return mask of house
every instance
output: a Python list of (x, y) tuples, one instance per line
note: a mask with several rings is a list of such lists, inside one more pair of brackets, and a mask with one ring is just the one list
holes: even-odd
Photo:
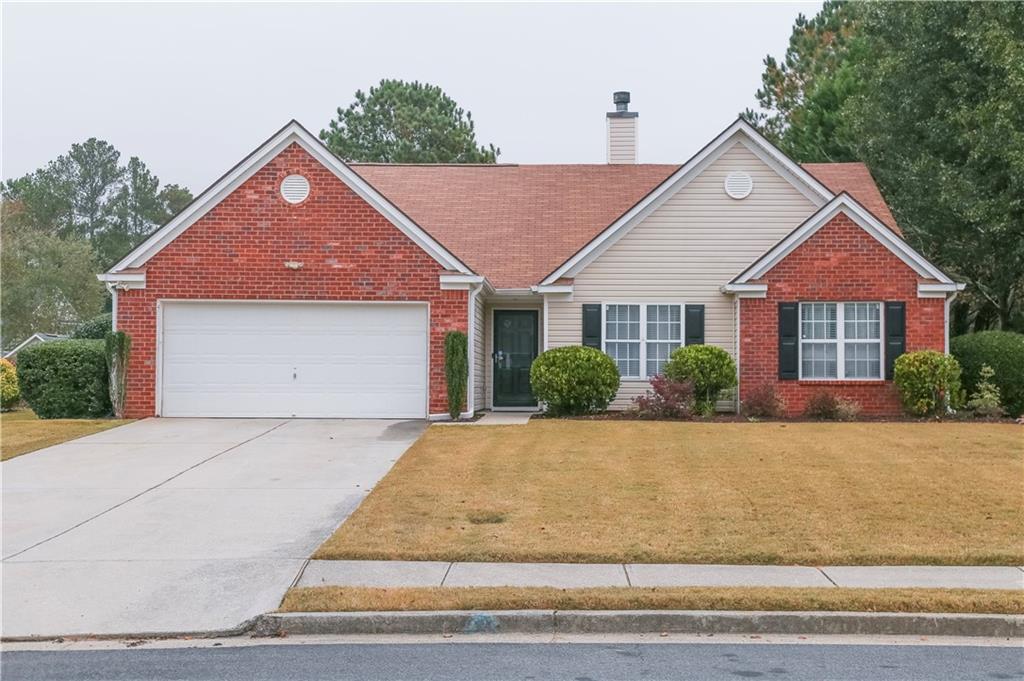
[(36, 344), (65, 339), (67, 336), (55, 334), (36, 332), (3, 355), (3, 359), (6, 359), (12, 362), (16, 362), (17, 354), (21, 351)]
[(294, 120), (281, 129), (101, 277), (114, 294), (115, 325), (133, 338), (127, 383), (127, 416), (440, 418), (447, 410), (442, 339), (449, 329), (465, 330), (471, 339), (467, 413), (482, 409), (534, 409), (528, 374), (531, 360), (544, 349), (582, 343), (608, 352), (620, 369), (623, 384), (612, 407), (621, 408), (646, 390), (675, 346), (710, 343), (731, 352), (739, 367), (738, 399), (762, 383), (776, 384), (794, 414), (822, 386), (858, 400), (866, 414), (894, 414), (900, 407), (890, 379), (894, 358), (904, 351), (948, 348), (949, 303), (962, 287), (908, 246), (865, 166), (857, 163), (800, 165), (790, 160), (743, 120), (736, 120), (683, 165), (637, 164), (637, 114), (628, 110), (628, 93), (616, 93), (616, 111), (607, 114), (607, 165), (390, 165), (343, 163)]

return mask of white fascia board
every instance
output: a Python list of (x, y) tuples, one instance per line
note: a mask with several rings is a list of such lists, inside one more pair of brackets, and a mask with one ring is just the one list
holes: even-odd
[(551, 285), (542, 285), (532, 286), (531, 290), (536, 293), (543, 294), (572, 294), (574, 290), (573, 284), (553, 284)]
[(738, 119), (721, 133), (644, 198), (543, 280), (540, 285), (552, 284), (561, 278), (573, 277), (615, 242), (701, 173), (705, 168), (716, 160), (735, 142), (748, 141), (745, 146), (777, 171), (782, 171), (802, 193), (809, 197), (816, 196), (815, 205), (819, 205), (834, 198), (834, 194), (805, 170), (786, 156), (744, 120)]
[(846, 193), (837, 196), (756, 261), (729, 284), (742, 284), (761, 277), (837, 215), (842, 212), (904, 262), (922, 276), (934, 279), (945, 284), (953, 283), (950, 278), (929, 262), (878, 220)]
[(732, 283), (722, 286), (720, 289), (723, 293), (735, 295), (740, 298), (765, 298), (767, 294), (767, 284)]
[(951, 294), (956, 294), (962, 291), (966, 288), (966, 284), (957, 282), (951, 283), (930, 283), (922, 282), (918, 284), (917, 291), (919, 298), (944, 298)]
[(47, 342), (45, 338), (38, 332), (33, 334), (24, 340), (15, 347), (3, 355), (5, 359), (18, 353), (23, 348), (34, 340), (38, 340), (41, 342)]
[(332, 172), (361, 198), (373, 207), (446, 269), (471, 274), (471, 270), (325, 147), (322, 142), (311, 134), (296, 121), (292, 121), (200, 195), (194, 202), (146, 240), (108, 271), (114, 274), (122, 269), (139, 267), (197, 221), (292, 143), (296, 143)]
[(97, 279), (111, 287), (123, 289), (146, 289), (146, 276), (145, 272), (113, 272), (96, 275)]
[(439, 277), (441, 290), (468, 290), (482, 285), (487, 281), (483, 276), (468, 274), (441, 273)]

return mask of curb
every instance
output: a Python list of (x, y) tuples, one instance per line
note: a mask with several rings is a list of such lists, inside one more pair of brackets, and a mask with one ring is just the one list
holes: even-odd
[(153, 632), (102, 634), (92, 634), (84, 633), (60, 635), (40, 635), (0, 636), (0, 643), (17, 643), (42, 642), (64, 640), (80, 641), (89, 640), (151, 640), (189, 638), (198, 639), (221, 638), (230, 638), (244, 635), (252, 631), (259, 621), (268, 615), (261, 615), (244, 621), (237, 626), (228, 629), (174, 632)]
[(271, 613), (256, 618), (253, 636), (399, 634), (544, 633), (548, 634), (647, 633), (870, 635), (905, 635), (1013, 638), (1024, 637), (1024, 615), (896, 613), (725, 611), (592, 611), (513, 610), (488, 612), (466, 611), (297, 613)]

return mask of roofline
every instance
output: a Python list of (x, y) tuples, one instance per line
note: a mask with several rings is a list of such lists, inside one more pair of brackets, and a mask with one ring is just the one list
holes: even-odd
[[(55, 334), (47, 334), (43, 332), (35, 332), (25, 339), (15, 347), (3, 354), (3, 358), (5, 359), (17, 353), (27, 344), (34, 339), (38, 338), (42, 342), (51, 342), (55, 340), (61, 340), (69, 338), (65, 335)], [(45, 338), (44, 336), (52, 336), (55, 338), (49, 339)]]
[[(742, 118), (737, 118), (675, 171), (601, 232), (589, 241), (542, 280), (540, 285), (548, 285), (560, 278), (573, 276), (636, 224), (652, 212), (671, 195), (689, 183), (703, 168), (702, 164), (706, 163), (738, 133), (742, 133), (758, 147), (761, 152), (806, 186), (823, 202), (827, 202), (836, 195), (815, 177), (787, 156)], [(752, 150), (756, 155), (761, 156), (758, 150)]]
[(852, 219), (862, 228), (919, 274), (936, 280), (944, 284), (954, 284), (953, 280), (920, 254), (849, 194), (841, 192), (802, 223), (729, 282), (730, 285), (744, 284), (763, 276), (840, 212), (844, 213)]
[(146, 239), (108, 270), (108, 274), (115, 274), (124, 269), (140, 267), (263, 167), (291, 144), (297, 143), (358, 195), (384, 216), (446, 269), (467, 274), (475, 274), (470, 268), (389, 200), (370, 183), (331, 152), (324, 144), (297, 121), (293, 119), (208, 187), (187, 206), (163, 226), (149, 235)]

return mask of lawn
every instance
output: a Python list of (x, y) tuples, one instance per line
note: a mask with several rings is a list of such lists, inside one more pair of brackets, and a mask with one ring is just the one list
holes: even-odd
[(932, 612), (1024, 614), (1024, 591), (1004, 590), (908, 589), (798, 588), (602, 588), (580, 589), (530, 588), (371, 588), (301, 587), (288, 590), (280, 608), (284, 612), (469, 610), (549, 609), (560, 610), (706, 610)]
[(523, 427), (432, 427), (398, 462), (356, 511), (317, 551), (314, 558), (492, 561), (729, 563), (736, 564), (1024, 564), (1024, 428), (1010, 424), (942, 423), (730, 423), (536, 420)]
[(108, 419), (39, 419), (31, 410), (26, 409), (0, 414), (0, 460), (7, 460), (43, 448), (109, 429), (130, 422), (126, 420)]

